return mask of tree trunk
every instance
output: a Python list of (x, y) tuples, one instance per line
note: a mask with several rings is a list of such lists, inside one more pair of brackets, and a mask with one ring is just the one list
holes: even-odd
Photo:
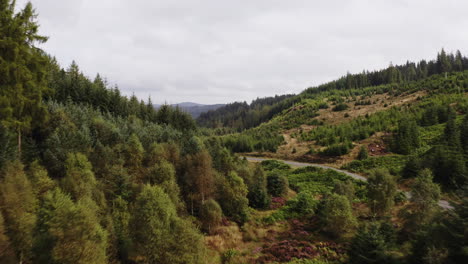
[(18, 158), (21, 158), (22, 144), (22, 140), (21, 136), (22, 138), (21, 130), (22, 129), (18, 128)]

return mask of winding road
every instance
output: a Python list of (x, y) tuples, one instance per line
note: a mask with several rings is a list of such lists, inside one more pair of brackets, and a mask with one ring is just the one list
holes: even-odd
[[(270, 158), (252, 157), (246, 156), (242, 156), (240, 157), (245, 157), (248, 161), (253, 162), (260, 162), (266, 160), (275, 160), (283, 162), (294, 167), (307, 167), (309, 166), (316, 167), (324, 169), (330, 169), (347, 175), (357, 180), (366, 181), (368, 179), (364, 177), (355, 173), (353, 173), (343, 170), (328, 166), (320, 164), (291, 161), (276, 159)], [(448, 210), (452, 210), (455, 208), (454, 207), (450, 205), (448, 201), (443, 200), (439, 200), (438, 205), (442, 208)], [(404, 192), (407, 198), (411, 198), (411, 193), (409, 192)]]

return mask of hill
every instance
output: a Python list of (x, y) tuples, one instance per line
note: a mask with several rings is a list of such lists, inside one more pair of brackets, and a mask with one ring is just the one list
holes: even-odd
[[(285, 263), (293, 264), (390, 263), (466, 263), (468, 223), (467, 163), (468, 151), (468, 60), (460, 54), (439, 53), (437, 60), (390, 67), (381, 71), (351, 75), (298, 94), (258, 99), (250, 103), (234, 103), (201, 115), (197, 123), (179, 107), (163, 105), (156, 111), (150, 99), (145, 102), (133, 96), (127, 98), (115, 87), (108, 87), (99, 75), (92, 80), (82, 74), (76, 63), (65, 69), (36, 45), (48, 40), (40, 34), (32, 3), (15, 12), (15, 0), (0, 1), (0, 177), (0, 263), (163, 263), (186, 264)], [(249, 161), (237, 153), (310, 161), (297, 168), (276, 160)], [(450, 203), (438, 206), (442, 197)], [(328, 168), (342, 166), (341, 170)]]
[[(217, 104), (207, 105), (189, 102), (182, 102), (184, 103), (172, 104), (170, 105), (173, 107), (178, 107), (192, 116), (192, 118), (197, 118), (203, 113), (207, 112), (211, 110), (215, 110), (224, 106), (226, 105), (224, 104)], [(154, 104), (155, 109), (159, 109), (162, 105)]]

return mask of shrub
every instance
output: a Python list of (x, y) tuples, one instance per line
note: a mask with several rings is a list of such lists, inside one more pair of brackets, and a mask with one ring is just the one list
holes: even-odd
[(349, 108), (347, 104), (343, 103), (341, 103), (337, 104), (334, 108), (333, 106), (332, 111), (336, 111), (335, 112), (339, 111), (343, 111)]
[(278, 171), (273, 171), (268, 175), (267, 180), (267, 187), (270, 194), (274, 197), (282, 197), (286, 195), (289, 187), (288, 179), (282, 174)]

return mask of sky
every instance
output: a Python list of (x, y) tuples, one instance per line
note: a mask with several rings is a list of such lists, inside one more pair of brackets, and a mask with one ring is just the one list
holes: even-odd
[[(65, 69), (75, 60), (85, 75), (93, 79), (97, 73), (107, 78), (110, 85), (117, 85), (124, 95), (135, 95), (144, 101), (150, 96), (154, 103), (166, 103), (194, 102), (206, 104), (225, 103), (236, 101), (251, 101), (256, 98), (281, 94), (299, 93), (306, 88), (339, 78), (349, 72), (353, 73), (384, 68), (391, 63), (397, 64), (424, 59), (434, 59), (441, 48), (450, 51), (460, 50), (464, 55), (468, 55), (468, 15), (468, 0), (333, 0), (321, 1), (299, 0), (88, 0), (30, 0), (38, 13), (40, 33), (49, 37), (49, 41), (40, 47), (56, 58)], [(24, 6), (25, 0), (18, 0), (18, 7)]]

